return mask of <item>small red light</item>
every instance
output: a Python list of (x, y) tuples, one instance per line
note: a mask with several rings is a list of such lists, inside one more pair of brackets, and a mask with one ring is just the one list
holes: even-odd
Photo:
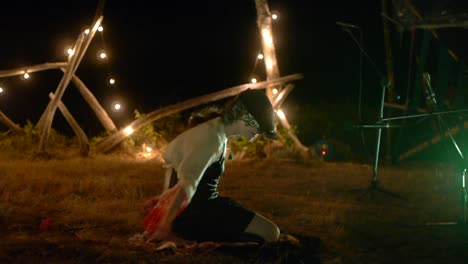
[(321, 153), (323, 157), (324, 156), (326, 155), (326, 151), (324, 150), (323, 149)]

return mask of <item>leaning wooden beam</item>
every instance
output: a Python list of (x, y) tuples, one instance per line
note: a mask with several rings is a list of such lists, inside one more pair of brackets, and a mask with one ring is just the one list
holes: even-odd
[[(62, 101), (59, 101), (58, 106), (59, 109), (71, 127), (75, 133), (78, 139), (80, 147), (80, 154), (85, 157), (88, 156), (89, 152), (89, 141), (86, 135), (77, 122), (68, 110), (66, 106), (64, 105)], [(52, 100), (54, 98), (54, 94), (49, 92), (49, 96)]]
[(452, 22), (445, 23), (429, 24), (431, 23), (423, 24), (416, 24), (412, 26), (412, 28), (417, 29), (422, 29), (433, 30), (437, 29), (454, 28), (468, 28), (468, 21), (467, 21), (456, 22), (458, 23)]
[(290, 125), (287, 119), (284, 114), (285, 113), (280, 110), (279, 109), (276, 113), (279, 118), (280, 121), (284, 128), (286, 128), (288, 134), (295, 143), (297, 148), (302, 151), (305, 152), (309, 151), (308, 150), (308, 148), (303, 145), (298, 139), (292, 130)]
[[(431, 139), (424, 142), (412, 148), (401, 154), (399, 156), (398, 160), (401, 161), (410, 157), (423, 150), (428, 148), (430, 146), (436, 144), (441, 141), (442, 138), (439, 134)], [(460, 132), (460, 128), (458, 126), (450, 128), (450, 132), (453, 136), (454, 135)], [(468, 129), (468, 121), (464, 121), (464, 130)], [(448, 132), (444, 132), (444, 138), (449, 138), (450, 136)]]
[[(385, 107), (397, 109), (403, 110), (407, 110), (408, 109), (406, 105), (385, 102), (384, 105)], [(422, 113), (426, 113), (427, 111), (428, 110), (421, 108), (415, 109), (418, 110), (416, 111)]]
[(55, 113), (59, 102), (63, 95), (65, 90), (69, 83), (72, 75), (76, 69), (78, 54), (82, 47), (86, 35), (83, 31), (79, 36), (75, 46), (75, 54), (72, 56), (66, 72), (63, 76), (56, 90), (54, 98), (50, 100), (39, 122), (41, 134), (39, 145), (39, 152), (45, 152), (53, 119)]
[[(81, 94), (90, 107), (94, 112), (101, 123), (107, 132), (113, 133), (117, 131), (116, 127), (114, 123), (105, 110), (100, 104), (96, 98), (86, 86), (80, 79), (79, 77), (74, 74), (72, 78), (73, 83), (74, 83)], [(62, 71), (65, 72), (65, 68), (61, 68)]]
[(8, 77), (22, 75), (27, 72), (28, 73), (53, 69), (57, 69), (61, 68), (66, 67), (68, 66), (68, 62), (46, 62), (46, 63), (29, 66), (17, 68), (15, 69), (5, 70), (1, 70), (0, 73), (0, 78), (4, 77)]
[(101, 16), (95, 23), (92, 28), (88, 33), (82, 32), (79, 37), (76, 45), (75, 46), (75, 54), (71, 57), (70, 62), (64, 75), (55, 93), (55, 97), (51, 100), (49, 104), (51, 107), (47, 107), (47, 111), (41, 131), (41, 138), (39, 144), (39, 152), (45, 152), (50, 131), (54, 115), (58, 105), (58, 103), (61, 99), (72, 77), (75, 72), (89, 45), (96, 32), (102, 21), (103, 17)]
[(273, 107), (276, 109), (280, 108), (282, 104), (286, 98), (292, 90), (294, 88), (294, 84), (289, 84), (274, 97)]
[(188, 109), (192, 108), (196, 106), (213, 102), (232, 96), (234, 96), (249, 88), (254, 89), (261, 89), (267, 87), (267, 85), (271, 85), (284, 83), (304, 78), (301, 74), (294, 74), (273, 80), (260, 82), (254, 84), (250, 83), (233, 87), (217, 92), (194, 98), (166, 107), (154, 111), (149, 113), (143, 117), (133, 121), (125, 128), (109, 136), (98, 144), (95, 151), (104, 153), (108, 152), (130, 135), (132, 131), (136, 131), (147, 124), (166, 116)]
[(21, 129), (21, 127), (16, 124), (11, 120), (1, 111), (0, 112), (0, 122), (4, 124), (15, 133), (19, 134), (23, 134), (24, 132), (25, 131)]

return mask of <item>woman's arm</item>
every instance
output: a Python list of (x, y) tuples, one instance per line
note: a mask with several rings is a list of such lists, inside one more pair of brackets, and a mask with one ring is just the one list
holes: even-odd
[(179, 209), (183, 206), (182, 203), (184, 199), (185, 193), (180, 183), (173, 187), (174, 188), (172, 197), (169, 197), (170, 201), (168, 203), (167, 213), (163, 215), (160, 223), (156, 230), (149, 236), (146, 242), (150, 242), (154, 240), (164, 240), (169, 234), (171, 230), (171, 223), (175, 218)]

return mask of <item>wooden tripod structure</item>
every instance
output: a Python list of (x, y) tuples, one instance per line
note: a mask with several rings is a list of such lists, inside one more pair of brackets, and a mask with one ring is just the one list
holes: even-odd
[[(388, 22), (391, 22), (399, 32), (408, 31), (413, 32), (416, 30), (427, 30), (435, 39), (439, 39), (439, 35), (436, 30), (452, 28), (457, 28), (468, 29), (468, 16), (465, 12), (459, 15), (431, 16), (424, 16), (410, 0), (392, 0), (391, 3), (393, 7), (393, 17), (388, 14), (387, 5), (388, 0), (382, 0), (382, 15), (384, 23), (384, 31), (388, 29)], [(399, 154), (397, 161), (401, 161), (410, 157), (445, 139), (449, 138), (449, 133), (454, 135), (462, 131), (458, 125), (450, 128), (444, 135), (436, 135), (430, 139), (408, 149), (404, 152)], [(393, 79), (393, 65), (391, 49), (389, 48), (390, 44), (390, 37), (388, 33), (384, 32), (386, 51), (388, 78), (391, 82)], [(408, 105), (400, 105), (393, 102), (393, 91), (389, 91), (388, 95), (389, 101), (385, 103), (385, 106), (392, 109), (408, 110)], [(447, 53), (455, 62), (459, 60), (453, 51), (448, 48)], [(420, 113), (426, 113), (428, 109), (418, 108), (416, 111)], [(462, 126), (466, 130), (468, 127), (468, 121), (465, 121)], [(423, 59), (419, 57), (419, 62)], [(390, 146), (386, 149), (390, 150)]]
[[(0, 77), (14, 76), (39, 71), (54, 69), (60, 69), (64, 74), (55, 92), (49, 94), (50, 100), (37, 125), (40, 131), (39, 153), (45, 153), (54, 116), (57, 108), (61, 111), (80, 141), (80, 153), (86, 157), (90, 151), (88, 138), (61, 100), (68, 85), (72, 81), (98, 118), (109, 135), (96, 146), (96, 151), (103, 153), (109, 152), (131, 134), (127, 131), (136, 131), (142, 127), (163, 117), (203, 104), (220, 100), (227, 97), (234, 96), (247, 89), (260, 89), (265, 88), (267, 94), (275, 108), (279, 109), (287, 96), (294, 86), (289, 82), (303, 78), (302, 74), (296, 74), (280, 77), (271, 32), (271, 15), (266, 0), (256, 0), (256, 6), (258, 14), (258, 19), (257, 23), (262, 36), (262, 43), (267, 75), (267, 80), (263, 82), (245, 84), (225, 89), (221, 91), (190, 99), (186, 101), (159, 109), (149, 113), (142, 118), (135, 120), (129, 124), (124, 129), (118, 130), (109, 116), (91, 92), (75, 73), (87, 49), (103, 19), (104, 0), (100, 0), (96, 12), (95, 17), (90, 30), (83, 32), (79, 35), (74, 47), (74, 53), (68, 57), (68, 61), (47, 63), (9, 70), (0, 71)], [(280, 116), (281, 123), (288, 131), (289, 135), (301, 151), (307, 151), (307, 147), (303, 146), (291, 130), (288, 121), (284, 116)], [(21, 129), (4, 114), (0, 110), (0, 121), (8, 126), (11, 130), (21, 133)], [(278, 93), (273, 94), (273, 88), (277, 89)]]

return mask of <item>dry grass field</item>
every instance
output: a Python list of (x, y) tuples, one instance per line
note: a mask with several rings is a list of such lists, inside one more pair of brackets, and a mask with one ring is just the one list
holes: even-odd
[[(220, 186), (222, 195), (230, 196), (245, 206), (255, 210), (272, 219), (286, 233), (296, 235), (303, 244), (294, 249), (287, 247), (278, 247), (259, 258), (259, 252), (266, 252), (264, 247), (237, 248), (235, 252), (221, 247), (208, 252), (183, 254), (168, 250), (156, 251), (130, 244), (129, 238), (142, 231), (143, 204), (146, 199), (159, 193), (162, 187), (163, 170), (157, 160), (138, 160), (129, 157), (113, 156), (95, 156), (88, 158), (71, 158), (42, 160), (3, 157), (0, 162), (0, 263), (311, 263), (313, 259), (325, 263), (468, 263), (468, 228), (460, 224), (451, 225), (439, 223), (457, 221), (461, 214), (459, 176), (454, 168), (447, 164), (404, 164), (396, 166), (382, 166), (379, 170), (379, 186), (385, 190), (370, 190), (369, 185), (372, 174), (372, 165), (365, 164), (277, 159), (228, 161)], [(296, 257), (284, 257), (289, 254)]]

